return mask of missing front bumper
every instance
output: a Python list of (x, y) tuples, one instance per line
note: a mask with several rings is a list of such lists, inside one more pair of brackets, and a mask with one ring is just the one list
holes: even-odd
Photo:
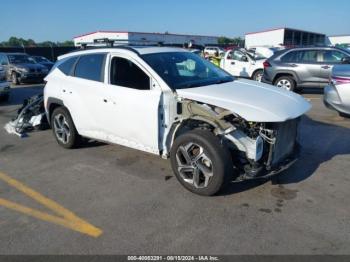
[(268, 179), (286, 170), (292, 166), (299, 159), (300, 151), (300, 145), (296, 143), (294, 149), (292, 153), (281, 161), (280, 161), (279, 165), (278, 165), (271, 169), (267, 169), (266, 166), (261, 167), (255, 176), (250, 176), (252, 175), (246, 173), (240, 174), (235, 180), (231, 181), (235, 183), (240, 182), (250, 180), (264, 179)]

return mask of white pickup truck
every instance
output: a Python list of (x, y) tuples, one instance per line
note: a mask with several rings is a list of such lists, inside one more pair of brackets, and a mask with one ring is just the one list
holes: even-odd
[(265, 59), (255, 59), (247, 53), (239, 49), (232, 49), (234, 50), (227, 51), (224, 56), (220, 63), (220, 67), (232, 75), (238, 77), (247, 78), (252, 79), (256, 81), (261, 81), (263, 73), (264, 66), (263, 65)]

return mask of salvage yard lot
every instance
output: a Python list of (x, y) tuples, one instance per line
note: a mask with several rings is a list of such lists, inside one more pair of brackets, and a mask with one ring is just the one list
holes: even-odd
[[(0, 175), (0, 208), (0, 254), (185, 254), (349, 254), (350, 238), (350, 212), (348, 202), (350, 195), (350, 119), (344, 119), (324, 107), (319, 90), (305, 90), (303, 96), (310, 99), (314, 108), (302, 119), (300, 130), (302, 149), (299, 162), (275, 179), (261, 182), (252, 181), (239, 184), (231, 184), (227, 190), (214, 197), (202, 197), (188, 192), (178, 183), (171, 170), (170, 163), (155, 156), (120, 146), (94, 142), (87, 144), (80, 149), (66, 150), (57, 145), (51, 130), (30, 133), (28, 138), (20, 138), (14, 135), (8, 135), (2, 127), (14, 116), (19, 105), (24, 98), (42, 92), (42, 86), (22, 86), (14, 88), (9, 103), (0, 103)], [(77, 220), (61, 224), (54, 219), (45, 219), (48, 214), (59, 219), (72, 211)], [(27, 207), (29, 212), (4, 205), (7, 201)], [(96, 229), (100, 234), (93, 234), (88, 230), (77, 231), (82, 224)], [(37, 217), (32, 210), (40, 211)]]

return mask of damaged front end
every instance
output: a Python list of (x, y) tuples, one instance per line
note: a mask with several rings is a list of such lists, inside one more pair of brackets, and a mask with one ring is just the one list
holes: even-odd
[(181, 123), (200, 123), (204, 123), (205, 128), (210, 128), (214, 134), (221, 137), (223, 142), (229, 148), (232, 153), (232, 157), (237, 173), (234, 181), (237, 182), (249, 179), (264, 178), (274, 175), (286, 169), (296, 161), (298, 149), (297, 136), (298, 123), (300, 118), (291, 119), (283, 122), (274, 122), (270, 123), (260, 122), (250, 122), (230, 111), (214, 106), (185, 99), (178, 103), (178, 113)]

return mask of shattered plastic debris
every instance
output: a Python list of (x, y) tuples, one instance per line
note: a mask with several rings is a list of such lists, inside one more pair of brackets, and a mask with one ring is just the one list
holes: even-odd
[(9, 122), (4, 126), (5, 130), (10, 134), (14, 134), (20, 137), (26, 137), (26, 132), (31, 131), (34, 129), (44, 129), (48, 127), (48, 123), (46, 118), (43, 100), (43, 95), (37, 95), (25, 100), (22, 106), (18, 111), (18, 114), (16, 118)]

